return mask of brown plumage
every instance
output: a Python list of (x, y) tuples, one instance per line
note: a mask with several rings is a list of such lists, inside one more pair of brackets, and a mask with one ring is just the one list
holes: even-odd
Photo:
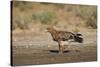
[(47, 28), (48, 32), (50, 32), (54, 41), (58, 42), (59, 46), (59, 52), (63, 53), (64, 49), (64, 47), (61, 43), (61, 41), (68, 41), (73, 39), (75, 41), (81, 43), (83, 42), (83, 39), (84, 38), (78, 37), (83, 35), (79, 34), (75, 34), (71, 32), (63, 31), (58, 31), (52, 27), (51, 28)]

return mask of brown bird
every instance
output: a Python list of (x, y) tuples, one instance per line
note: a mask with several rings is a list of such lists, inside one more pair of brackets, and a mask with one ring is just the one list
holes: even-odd
[(63, 53), (64, 49), (64, 44), (62, 44), (62, 41), (67, 41), (69, 44), (70, 40), (72, 40), (76, 42), (82, 43), (83, 42), (83, 38), (79, 37), (83, 35), (78, 33), (77, 34), (75, 33), (64, 31), (58, 31), (52, 27), (48, 28), (47, 27), (48, 32), (50, 32), (54, 41), (58, 42), (59, 48), (59, 53)]

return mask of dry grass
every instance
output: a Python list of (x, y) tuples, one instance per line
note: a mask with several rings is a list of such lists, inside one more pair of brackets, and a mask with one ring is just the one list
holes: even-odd
[[(51, 25), (49, 26), (53, 25), (51, 26), (57, 26), (58, 28), (62, 28), (69, 29), (67, 28), (72, 27), (75, 28), (71, 30), (75, 31), (79, 31), (78, 28), (88, 28), (86, 29), (90, 28), (95, 29), (97, 28), (97, 8), (96, 6), (80, 5), (75, 5), (59, 4), (44, 3), (34, 2), (29, 2), (19, 1), (21, 2), (17, 1), (14, 1), (13, 4), (13, 11), (12, 9), (13, 13), (12, 30), (16, 30), (17, 28), (19, 29), (26, 30), (30, 30), (35, 28), (33, 27), (40, 28), (41, 28), (41, 26), (44, 28), (46, 28), (42, 26), (48, 25), (47, 26)], [(38, 24), (38, 26), (37, 27), (34, 25)]]

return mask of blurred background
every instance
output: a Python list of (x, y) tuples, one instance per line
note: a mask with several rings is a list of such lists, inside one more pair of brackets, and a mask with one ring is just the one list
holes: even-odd
[(91, 5), (76, 5), (68, 4), (52, 3), (36, 2), (20, 1), (13, 1), (12, 4), (12, 31), (16, 33), (26, 31), (38, 32), (39, 31), (44, 31), (47, 27), (54, 26), (57, 28), (68, 31), (73, 31), (75, 32), (82, 31), (86, 30), (85, 31), (89, 29), (89, 30), (91, 29), (92, 30), (96, 30), (97, 28), (97, 6)]

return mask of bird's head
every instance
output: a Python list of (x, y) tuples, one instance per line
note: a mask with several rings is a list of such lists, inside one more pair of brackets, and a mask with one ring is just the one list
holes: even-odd
[(48, 27), (47, 30), (47, 32), (50, 32), (56, 30), (52, 27)]

